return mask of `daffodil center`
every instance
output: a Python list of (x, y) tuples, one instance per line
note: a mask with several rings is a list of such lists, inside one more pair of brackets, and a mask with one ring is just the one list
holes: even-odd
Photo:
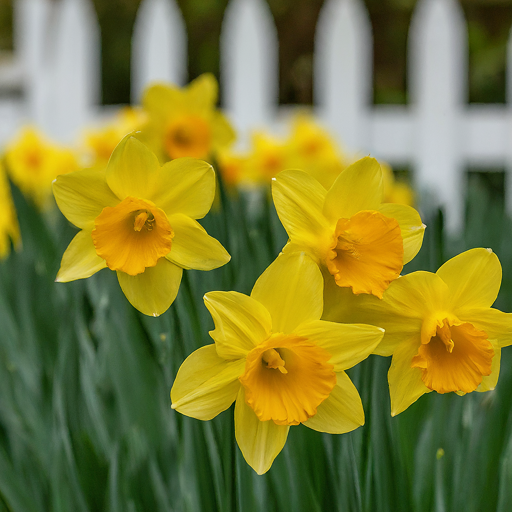
[(354, 294), (364, 293), (376, 295), (380, 298), (390, 282), (398, 277), (403, 267), (403, 242), (400, 226), (396, 220), (385, 216), (377, 211), (360, 211), (349, 219), (343, 218), (338, 220), (333, 237), (333, 242), (327, 254), (325, 262), (329, 272), (333, 275), (337, 285), (341, 287), (351, 287)]
[(329, 395), (336, 383), (336, 375), (330, 362), (331, 354), (303, 337), (279, 333), (273, 335), (252, 350), (247, 356), (245, 372), (239, 379), (245, 390), (246, 401), (261, 421), (271, 420), (280, 425), (295, 425), (305, 421), (316, 413), (317, 408)]
[(167, 255), (171, 250), (174, 233), (164, 212), (158, 208), (150, 201), (132, 197), (127, 197), (115, 207), (106, 207), (95, 220), (95, 228), (92, 232), (93, 241), (98, 255), (104, 259), (110, 269), (121, 271), (133, 276), (142, 273), (146, 268), (155, 266), (159, 259)]
[(288, 373), (285, 367), (285, 362), (280, 356), (279, 352), (275, 349), (271, 348), (262, 353), (262, 360), (266, 365), (267, 368), (273, 369), (277, 369), (284, 374)]
[(490, 375), (494, 350), (486, 333), (475, 328), (472, 324), (461, 322), (454, 318), (446, 318), (437, 322), (433, 329), (430, 338), (423, 336), (423, 342), (411, 362), (411, 367), (421, 369), (423, 382), (427, 387), (440, 393), (455, 391), (461, 391), (467, 393), (474, 391), (482, 381), (483, 376)]
[(134, 231), (140, 231), (144, 228), (150, 232), (153, 228), (154, 223), (155, 219), (151, 211), (145, 210), (141, 211), (135, 212)]
[(171, 159), (187, 156), (198, 158), (206, 158), (210, 152), (212, 135), (210, 127), (206, 120), (199, 116), (195, 115), (187, 115), (176, 118), (167, 125), (164, 136), (164, 147)]

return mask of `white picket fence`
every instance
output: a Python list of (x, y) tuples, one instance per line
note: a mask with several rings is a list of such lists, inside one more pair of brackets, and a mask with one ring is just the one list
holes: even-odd
[[(372, 155), (393, 165), (410, 166), (418, 189), (430, 191), (446, 209), (448, 229), (457, 230), (462, 226), (465, 189), (465, 171), (468, 167), (512, 169), (512, 41), (508, 53), (507, 105), (468, 105), (467, 61), (468, 57), (466, 25), (458, 0), (419, 0), (409, 32), (408, 63), (409, 105), (372, 105), (372, 37), (370, 21), (363, 0), (326, 0), (317, 25), (314, 70), (314, 97), (316, 113), (349, 150)], [(100, 78), (100, 43), (98, 23), (90, 0), (14, 0), (15, 40), (15, 61), (9, 72), (22, 83), (23, 96), (17, 100), (0, 100), (0, 147), (26, 122), (35, 123), (51, 136), (66, 142), (73, 140), (85, 124), (99, 118), (105, 111), (99, 106)], [(221, 82), (225, 107), (243, 139), (252, 128), (274, 125), (282, 112), (278, 104), (278, 45), (275, 25), (265, 0), (230, 0), (223, 22), (220, 47)], [(174, 0), (143, 0), (137, 16), (132, 41), (132, 102), (137, 102), (145, 85), (154, 80), (165, 80), (182, 85), (186, 83), (186, 32), (181, 14)], [(506, 205), (512, 211), (512, 181), (506, 173)]]

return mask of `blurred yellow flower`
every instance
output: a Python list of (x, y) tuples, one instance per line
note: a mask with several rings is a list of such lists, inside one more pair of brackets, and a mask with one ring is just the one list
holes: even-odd
[(146, 117), (142, 109), (133, 107), (125, 107), (119, 111), (111, 121), (103, 126), (96, 129), (89, 128), (84, 135), (84, 142), (88, 156), (87, 167), (105, 168), (112, 153), (115, 148), (124, 137), (135, 130), (140, 129), (145, 123)]
[(421, 271), (411, 273), (393, 282), (385, 292), (381, 301), (368, 297), (358, 297), (340, 304), (341, 309), (348, 303), (351, 309), (343, 312), (344, 318), (338, 319), (365, 321), (385, 329), (385, 336), (374, 353), (385, 356), (393, 355), (388, 377), (391, 400), (391, 412), (393, 416), (402, 412), (426, 392), (435, 391), (439, 393), (455, 392), (461, 394), (477, 391), (483, 392), (494, 389), (499, 376), (501, 348), (512, 344), (512, 314), (491, 308), (499, 292), (502, 274), (501, 265), (496, 255), (489, 249), (478, 248), (467, 251), (453, 258), (440, 267), (436, 273)]
[(18, 222), (6, 174), (1, 161), (0, 162), (0, 203), (2, 206), (2, 210), (0, 216), (0, 259), (4, 259), (9, 255), (11, 246), (11, 240), (14, 247), (19, 246), (21, 242)]
[(209, 420), (228, 408), (235, 401), (235, 435), (244, 458), (258, 474), (266, 473), (284, 446), (290, 426), (301, 423), (315, 430), (330, 433), (343, 433), (353, 430), (364, 423), (364, 413), (358, 392), (344, 371), (366, 358), (376, 347), (383, 335), (382, 329), (365, 325), (340, 324), (321, 321), (323, 278), (316, 264), (304, 252), (279, 256), (257, 280), (250, 297), (236, 292), (210, 292), (203, 297), (216, 326), (210, 333), (216, 344), (205, 346), (192, 353), (181, 366), (171, 391), (172, 407), (183, 414), (202, 420)]
[(66, 148), (60, 147), (48, 141), (33, 128), (25, 128), (18, 139), (13, 142), (6, 148), (5, 159), (8, 173), (14, 183), (24, 194), (32, 199), (41, 210), (51, 205), (51, 185), (56, 176), (70, 172), (78, 169), (78, 163), (74, 152)]
[(149, 144), (163, 161), (186, 156), (207, 159), (219, 150), (231, 144), (235, 138), (234, 131), (224, 114), (215, 108), (218, 94), (218, 86), (213, 74), (203, 74), (192, 82), (185, 88), (181, 89), (175, 86), (164, 84), (155, 84), (149, 87), (143, 94), (142, 105), (147, 114), (147, 125), (142, 131), (142, 139)]
[(177, 159), (161, 167), (155, 155), (137, 139), (128, 135), (115, 149), (105, 172), (90, 169), (59, 176), (52, 187), (59, 208), (69, 221), (81, 229), (65, 251), (56, 281), (65, 282), (88, 277), (105, 267), (115, 270), (122, 290), (132, 305), (144, 314), (158, 316), (167, 310), (177, 296), (183, 269), (211, 270), (227, 263), (231, 257), (217, 240), (209, 236), (196, 220), (205, 216), (211, 207), (215, 192), (215, 176), (212, 167), (206, 162), (189, 158)]
[(339, 287), (350, 287), (355, 294), (366, 293), (380, 297), (391, 281), (399, 276), (404, 264), (411, 260), (420, 249), (425, 227), (415, 209), (405, 205), (381, 203), (383, 191), (381, 167), (375, 159), (366, 157), (351, 165), (342, 172), (328, 191), (309, 174), (296, 170), (284, 171), (274, 179), (272, 189), (274, 201), (278, 215), (289, 236), (289, 242), (282, 251), (307, 251), (324, 271), (324, 276), (334, 282)]

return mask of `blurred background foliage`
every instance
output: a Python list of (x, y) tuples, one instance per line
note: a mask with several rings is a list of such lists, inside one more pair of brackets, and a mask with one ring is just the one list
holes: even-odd
[[(512, 0), (460, 0), (468, 24), (469, 46), (469, 102), (498, 103), (505, 101), (505, 73), (506, 45), (512, 23)], [(280, 72), (280, 102), (284, 104), (310, 104), (312, 100), (312, 73), (315, 29), (319, 12), (325, 0), (267, 0), (278, 31)], [(365, 0), (372, 24), (374, 39), (374, 103), (393, 104), (407, 104), (406, 50), (408, 31), (412, 14), (418, 0)], [(141, 0), (93, 0), (101, 28), (103, 69), (103, 104), (129, 103), (130, 42), (135, 16)], [(219, 76), (219, 40), (223, 16), (229, 0), (177, 0), (187, 26), (189, 59), (189, 81), (207, 70)], [(0, 0), (0, 51), (12, 49), (12, 0)]]

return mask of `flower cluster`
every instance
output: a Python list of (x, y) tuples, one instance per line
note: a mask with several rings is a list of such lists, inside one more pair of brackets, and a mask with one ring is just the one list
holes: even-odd
[[(144, 93), (141, 107), (123, 111), (110, 125), (86, 134), (87, 160), (79, 171), (78, 160), (39, 139), (34, 132), (28, 132), (7, 151), (5, 159), (12, 181), (27, 193), (37, 180), (28, 178), (27, 168), (45, 184), (34, 188), (34, 201), (42, 207), (47, 200), (46, 186), (52, 179), (55, 200), (63, 215), (80, 230), (65, 250), (56, 281), (64, 282), (86, 278), (107, 267), (115, 272), (127, 300), (143, 314), (155, 316), (165, 313), (177, 296), (184, 269), (212, 270), (228, 263), (231, 255), (197, 222), (208, 214), (215, 196), (216, 178), (211, 162), (219, 162), (225, 183), (238, 186), (271, 182), (274, 206), (289, 239), (282, 251), (257, 280), (250, 295), (229, 291), (209, 291), (203, 299), (216, 327), (209, 333), (214, 342), (191, 353), (180, 367), (171, 390), (172, 409), (196, 419), (209, 420), (235, 403), (235, 436), (245, 460), (259, 474), (267, 472), (285, 444), (290, 426), (302, 424), (314, 430), (334, 434), (349, 432), (364, 424), (364, 413), (359, 393), (345, 371), (373, 354), (393, 357), (388, 375), (392, 416), (401, 413), (424, 393), (432, 392), (461, 394), (494, 389), (498, 380), (501, 348), (512, 343), (512, 315), (492, 308), (501, 284), (501, 265), (491, 249), (472, 249), (449, 260), (435, 274), (421, 271), (402, 276), (404, 265), (413, 259), (421, 248), (425, 227), (407, 189), (394, 183), (392, 171), (369, 156), (352, 162), (340, 153), (330, 136), (306, 116), (295, 118), (290, 139), (281, 142), (261, 133), (254, 136), (254, 151), (245, 157), (229, 150), (235, 134), (224, 114), (216, 109), (217, 84), (211, 75), (203, 75), (183, 89), (163, 84), (151, 85)], [(0, 171), (0, 193), (8, 206), (0, 220), (0, 257), (7, 253), (10, 239), (16, 244), (20, 236), (4, 177)]]

